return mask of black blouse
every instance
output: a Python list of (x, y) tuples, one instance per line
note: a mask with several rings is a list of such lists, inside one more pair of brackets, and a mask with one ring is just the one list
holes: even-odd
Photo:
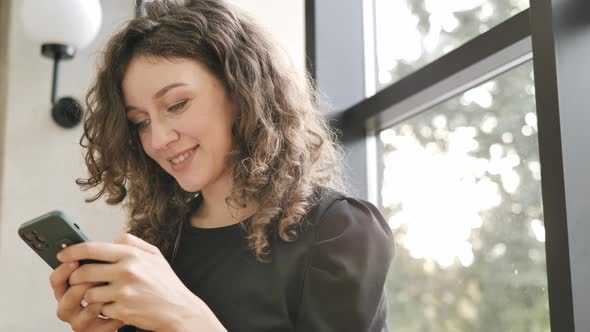
[[(178, 253), (172, 267), (179, 277), (188, 288), (206, 303), (227, 330), (244, 332), (317, 331), (359, 332), (363, 331), (380, 332), (387, 331), (386, 320), (386, 305), (384, 285), (394, 251), (392, 232), (381, 214), (371, 203), (331, 192), (324, 192), (316, 205), (309, 212), (302, 225), (302, 230), (295, 242), (288, 243), (276, 238), (271, 241), (270, 262), (260, 262), (248, 248), (246, 233), (240, 224), (216, 228), (194, 228), (187, 219), (184, 224)], [(126, 328), (121, 331), (133, 331)]]

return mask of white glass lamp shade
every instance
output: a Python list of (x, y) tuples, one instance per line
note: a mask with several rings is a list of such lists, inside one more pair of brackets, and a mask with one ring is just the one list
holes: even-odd
[(99, 0), (23, 0), (21, 10), (21, 18), (24, 24), (26, 33), (33, 39), (43, 44), (49, 44), (49, 43), (70, 45), (79, 48), (83, 48), (89, 45), (96, 36), (100, 28), (102, 16), (101, 6)]

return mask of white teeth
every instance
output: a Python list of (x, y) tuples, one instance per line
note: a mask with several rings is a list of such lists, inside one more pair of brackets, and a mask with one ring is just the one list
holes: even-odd
[(174, 159), (170, 160), (172, 164), (176, 165), (187, 159), (190, 154), (191, 154), (193, 150), (190, 150), (184, 154)]

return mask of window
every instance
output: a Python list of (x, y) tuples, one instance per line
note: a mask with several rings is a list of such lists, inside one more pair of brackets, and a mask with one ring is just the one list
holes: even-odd
[[(374, 0), (375, 45), (376, 52), (376, 86), (377, 90), (398, 80), (410, 73), (433, 61), (476, 36), (485, 32), (529, 6), (529, 0), (453, 0), (449, 1), (431, 0)], [(369, 77), (374, 76), (370, 72)]]
[(499, 76), (379, 133), (382, 166), (381, 199), (384, 213), (396, 236), (396, 256), (387, 282), (390, 331), (549, 331), (549, 315), (540, 170), (532, 63), (530, 61)]
[[(517, 0), (450, 0), (440, 4), (434, 0), (306, 0), (308, 26), (310, 67), (320, 90), (337, 108), (326, 115), (342, 133), (348, 175), (353, 191), (375, 203), (380, 203), (396, 234), (398, 251), (390, 278), (390, 328), (394, 331), (553, 331), (589, 330), (590, 288), (586, 282), (590, 274), (588, 237), (590, 233), (589, 174), (588, 141), (590, 68), (586, 50), (590, 48), (587, 0), (570, 0), (556, 7), (556, 0), (521, 1)], [(402, 34), (415, 34), (413, 40), (398, 41)], [(431, 18), (440, 28), (431, 29)], [(426, 222), (437, 219), (445, 221), (438, 223)]]

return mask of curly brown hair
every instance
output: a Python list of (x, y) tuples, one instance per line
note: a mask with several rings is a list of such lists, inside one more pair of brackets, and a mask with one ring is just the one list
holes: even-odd
[(311, 81), (284, 63), (267, 36), (249, 17), (220, 0), (194, 0), (190, 1), (156, 1), (145, 4), (146, 15), (132, 20), (111, 38), (106, 47), (95, 80), (86, 95), (87, 112), (80, 144), (84, 148), (89, 177), (76, 181), (84, 190), (97, 187), (99, 192), (87, 201), (94, 201), (104, 195), (108, 204), (124, 203), (129, 210), (128, 231), (159, 247), (163, 253), (170, 253), (178, 225), (190, 214), (190, 202), (194, 194), (183, 190), (176, 181), (143, 151), (137, 131), (127, 119), (121, 84), (127, 67), (134, 56), (150, 56), (168, 59), (192, 59), (204, 64), (224, 85), (238, 112), (233, 127), (234, 145), (228, 159), (233, 175), (233, 190), (226, 203), (239, 208), (254, 202), (259, 206), (248, 222), (248, 242), (258, 259), (263, 260), (270, 252), (270, 238), (277, 234), (283, 241), (295, 241), (301, 221), (313, 204), (314, 193), (320, 186), (343, 191), (341, 163), (342, 153), (336, 142), (336, 136), (316, 107), (317, 98)]

